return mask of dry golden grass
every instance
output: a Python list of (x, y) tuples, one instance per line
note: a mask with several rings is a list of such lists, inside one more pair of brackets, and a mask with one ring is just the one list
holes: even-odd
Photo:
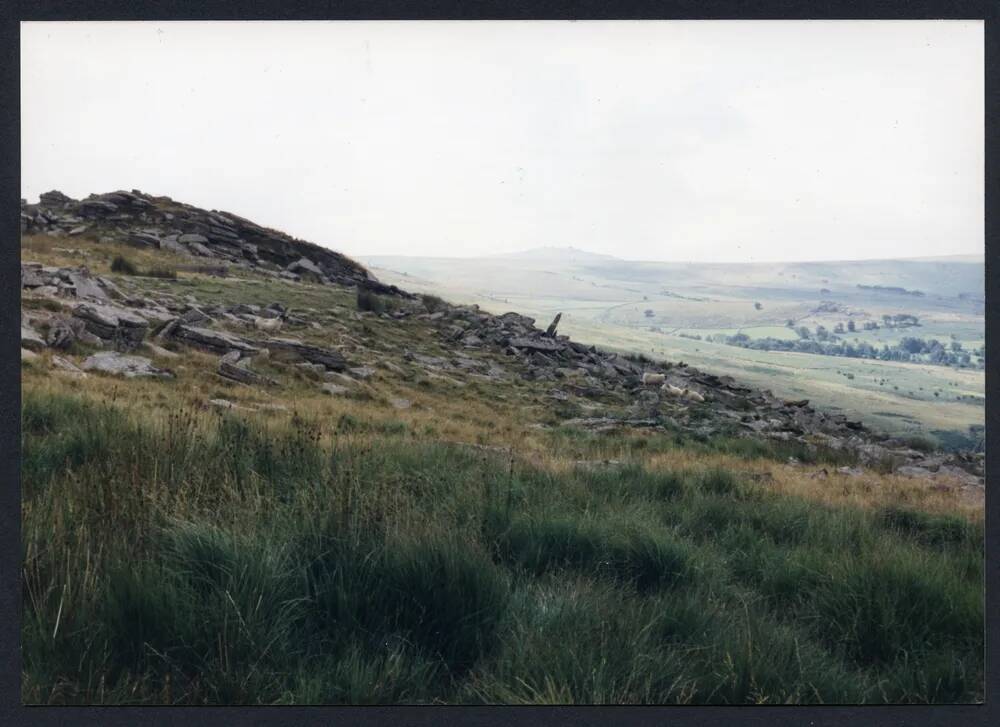
[[(282, 387), (248, 387), (215, 375), (217, 356), (189, 350), (179, 359), (152, 356), (155, 362), (177, 374), (174, 380), (137, 379), (127, 380), (91, 373), (83, 381), (50, 368), (51, 353), (44, 352), (36, 363), (22, 368), (22, 386), (55, 393), (85, 395), (160, 421), (181, 409), (200, 411), (205, 418), (216, 416), (209, 399), (225, 399), (241, 407), (282, 406), (285, 410), (265, 408), (255, 412), (241, 411), (243, 417), (265, 417), (272, 426), (287, 426), (294, 416), (320, 423), (321, 442), (329, 445), (343, 416), (369, 425), (355, 436), (377, 443), (381, 428), (402, 423), (414, 438), (477, 445), (510, 451), (516, 459), (553, 472), (565, 472), (576, 466), (576, 458), (554, 450), (547, 432), (532, 427), (519, 401), (503, 402), (483, 397), (475, 391), (442, 383), (429, 387), (402, 381), (383, 369), (349, 396), (333, 396), (323, 393), (320, 381), (289, 366), (271, 370), (282, 373)], [(686, 470), (718, 467), (746, 475), (747, 479), (770, 491), (801, 497), (830, 505), (850, 505), (871, 509), (900, 504), (935, 513), (956, 513), (974, 521), (983, 520), (982, 494), (977, 489), (869, 471), (857, 476), (845, 475), (828, 465), (790, 465), (768, 460), (749, 460), (725, 454), (705, 453), (679, 448), (651, 454), (624, 447), (610, 458), (640, 463), (652, 470)], [(395, 409), (389, 401), (400, 398), (410, 400), (411, 408)]]
[(118, 254), (127, 258), (142, 269), (170, 267), (183, 264), (191, 264), (190, 259), (165, 250), (142, 249), (122, 244), (110, 242), (103, 243), (82, 235), (78, 237), (52, 237), (48, 235), (26, 235), (21, 238), (21, 258), (23, 262), (33, 261), (52, 266), (69, 267), (86, 266), (92, 273), (103, 275), (111, 273), (111, 263)]

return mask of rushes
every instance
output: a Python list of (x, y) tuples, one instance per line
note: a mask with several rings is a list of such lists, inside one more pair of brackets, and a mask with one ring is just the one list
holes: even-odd
[(121, 255), (115, 255), (110, 264), (110, 270), (115, 273), (133, 276), (138, 276), (143, 275), (149, 277), (176, 280), (177, 276), (176, 270), (169, 268), (158, 266), (154, 266), (142, 271), (135, 263)]
[(982, 526), (952, 517), (896, 507), (873, 510), (818, 504), (771, 492), (732, 470), (699, 463), (654, 471), (634, 463), (602, 468), (540, 468), (512, 458), (421, 439), (411, 431), (365, 425), (357, 419), (315, 421), (294, 415), (283, 421), (179, 408), (161, 420), (122, 407), (27, 389), (22, 418), (24, 517), (23, 623), (24, 693), (28, 702), (70, 703), (561, 702), (725, 703), (967, 701), (982, 698)]

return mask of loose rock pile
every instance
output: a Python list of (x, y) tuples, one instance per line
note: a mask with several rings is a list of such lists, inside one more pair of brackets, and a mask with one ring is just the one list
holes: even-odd
[(139, 248), (160, 249), (190, 257), (228, 263), (236, 267), (249, 268), (265, 275), (297, 281), (307, 277), (319, 283), (349, 285), (368, 284), (383, 295), (399, 292), (395, 287), (381, 284), (362, 266), (339, 253), (261, 226), (231, 213), (204, 210), (163, 197), (154, 197), (132, 189), (91, 196), (79, 202), (58, 191), (41, 194), (37, 205), (21, 201), (21, 230), (23, 234), (45, 233), (51, 236), (82, 236), (124, 242)]
[(36, 295), (88, 299), (99, 301), (109, 301), (113, 298), (122, 298), (122, 294), (108, 278), (91, 276), (87, 268), (60, 268), (44, 266), (38, 263), (28, 262), (21, 265), (21, 284), (22, 288)]
[[(129, 310), (118, 306), (81, 303), (74, 308), (73, 316), (83, 322), (85, 329), (103, 342), (118, 351), (128, 352), (136, 349), (142, 344), (149, 327), (149, 322), (143, 317), (133, 313)], [(69, 338), (68, 331), (64, 338)]]
[[(867, 465), (894, 465), (903, 476), (949, 475), (967, 484), (982, 483), (983, 457), (971, 454), (929, 454), (909, 448), (903, 442), (872, 431), (845, 416), (818, 411), (805, 400), (788, 401), (775, 396), (770, 391), (753, 389), (738, 384), (732, 377), (711, 375), (681, 363), (658, 362), (633, 358), (572, 342), (567, 336), (554, 334), (554, 324), (546, 332), (535, 327), (533, 319), (513, 312), (497, 316), (479, 310), (476, 306), (458, 306), (420, 317), (439, 325), (443, 339), (472, 348), (494, 346), (523, 367), (521, 375), (528, 379), (551, 381), (558, 384), (551, 398), (566, 401), (570, 393), (593, 399), (612, 399), (624, 397), (634, 402), (625, 417), (575, 417), (564, 423), (599, 430), (623, 427), (684, 430), (703, 437), (732, 432), (742, 436), (776, 440), (851, 452)], [(480, 343), (468, 345), (470, 338)]]

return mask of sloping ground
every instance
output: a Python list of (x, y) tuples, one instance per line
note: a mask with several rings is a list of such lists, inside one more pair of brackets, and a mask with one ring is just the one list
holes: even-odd
[(93, 241), (122, 242), (141, 249), (162, 250), (187, 256), (207, 264), (221, 263), (262, 275), (298, 281), (303, 277), (323, 283), (357, 284), (368, 283), (377, 290), (382, 288), (374, 277), (360, 264), (339, 253), (312, 243), (295, 239), (281, 232), (263, 227), (236, 215), (220, 211), (208, 211), (164, 197), (153, 197), (138, 190), (93, 194), (83, 200), (75, 200), (55, 190), (41, 195), (38, 204), (21, 203), (21, 234), (43, 233), (55, 237), (71, 236)]
[(130, 246), (128, 225), (105, 237), (54, 236), (62, 223), (51, 222), (22, 241), (23, 279), (25, 698), (31, 702), (259, 703), (284, 702), (742, 702), (969, 701), (982, 697), (982, 529), (980, 460), (917, 450), (841, 418), (679, 365), (630, 358), (578, 344), (515, 313), (497, 316), (427, 298), (374, 294), (362, 276), (325, 263), (320, 277), (274, 276), (264, 260), (213, 273), (185, 269), (195, 252)]

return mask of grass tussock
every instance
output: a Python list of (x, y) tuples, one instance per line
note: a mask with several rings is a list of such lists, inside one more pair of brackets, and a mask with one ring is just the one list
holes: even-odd
[[(23, 695), (30, 703), (379, 703), (394, 702), (739, 704), (974, 701), (983, 698), (982, 522), (897, 505), (875, 508), (820, 502), (774, 491), (737, 469), (670, 443), (648, 441), (642, 452), (653, 465), (554, 466), (421, 438), (412, 424), (347, 415), (338, 418), (243, 416), (178, 407), (161, 417), (142, 416), (131, 404), (26, 387), (23, 398)], [(550, 451), (571, 455), (587, 444), (554, 433)], [(621, 456), (626, 444), (603, 442), (593, 447)]]
[(177, 276), (176, 270), (160, 266), (156, 266), (143, 270), (129, 259), (121, 255), (115, 255), (110, 264), (110, 268), (111, 272), (123, 275), (136, 276), (142, 276), (165, 279), (176, 280)]
[(356, 297), (356, 302), (357, 310), (379, 314), (392, 311), (395, 307), (395, 302), (368, 289), (359, 286)]

